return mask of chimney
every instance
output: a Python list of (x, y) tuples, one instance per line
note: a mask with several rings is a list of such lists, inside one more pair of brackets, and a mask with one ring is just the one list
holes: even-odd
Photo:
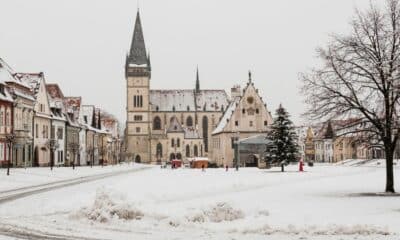
[(236, 97), (240, 97), (241, 95), (241, 89), (240, 85), (236, 85), (232, 87), (231, 90), (231, 96), (232, 100), (236, 98)]

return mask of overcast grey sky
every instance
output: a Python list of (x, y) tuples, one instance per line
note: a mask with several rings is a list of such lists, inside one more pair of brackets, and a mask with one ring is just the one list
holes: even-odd
[[(317, 63), (315, 48), (327, 44), (329, 32), (345, 33), (349, 30), (348, 24), (356, 6), (363, 8), (369, 5), (370, 0), (217, 0), (140, 0), (140, 9), (146, 46), (151, 51), (152, 71), (151, 87), (155, 89), (180, 88), (193, 88), (195, 83), (195, 68), (199, 64), (201, 85), (205, 89), (228, 89), (233, 85), (246, 83), (248, 70), (252, 70), (254, 83), (259, 89), (271, 113), (281, 103), (287, 108), (296, 124), (300, 122), (300, 115), (304, 110), (303, 99), (299, 92), (298, 72), (307, 70)], [(85, 104), (94, 104), (116, 115), (121, 121), (125, 121), (126, 87), (124, 76), (124, 63), (126, 53), (129, 49), (137, 7), (137, 0), (34, 0), (0, 0), (0, 56), (17, 71), (44, 72), (48, 83), (58, 83), (66, 96), (82, 96)]]

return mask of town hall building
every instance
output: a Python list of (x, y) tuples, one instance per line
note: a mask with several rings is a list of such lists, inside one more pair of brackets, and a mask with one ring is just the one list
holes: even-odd
[[(266, 133), (268, 127), (272, 122), (271, 116), (249, 76), (249, 81), (243, 92), (237, 87), (233, 88), (231, 97), (223, 90), (214, 89), (208, 90), (201, 89), (198, 69), (194, 89), (181, 89), (159, 90), (150, 88), (151, 72), (151, 66), (150, 57), (147, 53), (143, 33), (139, 11), (137, 13), (133, 36), (129, 53), (126, 58), (125, 73), (127, 84), (127, 116), (125, 134), (125, 152), (136, 162), (155, 164), (160, 164), (173, 159), (179, 159), (185, 162), (190, 158), (199, 157), (208, 157), (210, 161), (222, 166), (233, 164), (232, 154), (233, 150), (227, 151), (228, 157), (222, 160), (220, 149), (215, 147), (214, 135), (221, 139), (219, 144), (223, 144), (235, 134), (239, 128), (245, 138), (255, 134)], [(241, 122), (240, 128), (228, 122)], [(245, 126), (244, 121), (250, 122)], [(242, 112), (243, 107), (247, 108)]]

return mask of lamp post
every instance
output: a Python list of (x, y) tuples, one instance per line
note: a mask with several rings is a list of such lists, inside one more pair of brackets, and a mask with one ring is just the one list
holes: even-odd
[(46, 144), (47, 146), (50, 150), (50, 169), (53, 170), (54, 162), (54, 154), (55, 150), (59, 148), (59, 145), (57, 140), (55, 139), (50, 139)]
[(240, 137), (240, 133), (238, 130), (235, 135), (235, 152), (236, 160), (235, 158), (236, 162), (236, 166), (235, 167), (237, 172), (239, 170), (240, 160), (240, 140), (239, 142)]
[(69, 143), (69, 147), (71, 150), (73, 156), (72, 165), (73, 171), (75, 168), (76, 154), (79, 150), (79, 144), (74, 142), (70, 142), (72, 143)]
[(7, 168), (7, 176), (11, 175), (10, 174), (11, 157), (11, 148), (15, 138), (15, 135), (11, 133), (12, 134), (7, 134), (6, 137), (7, 145), (9, 150), (8, 155), (9, 160), (8, 158)]

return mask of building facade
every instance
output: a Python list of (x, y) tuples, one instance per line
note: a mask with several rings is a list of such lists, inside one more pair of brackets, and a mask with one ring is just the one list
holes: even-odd
[[(242, 92), (239, 86), (232, 88), (231, 93), (233, 99), (228, 106), (217, 126), (212, 133), (213, 152), (212, 159), (219, 166), (234, 166), (237, 162), (237, 153), (235, 156), (235, 141), (254, 136), (267, 133), (271, 124), (273, 123), (272, 117), (258, 91), (255, 87), (251, 77), (251, 73), (249, 73), (249, 80)], [(241, 166), (245, 166), (245, 163), (250, 163), (251, 160), (242, 159), (239, 163)]]
[(50, 151), (49, 144), (51, 127), (52, 115), (49, 102), (44, 74), (42, 72), (38, 73), (17, 73), (16, 77), (29, 86), (31, 91), (34, 95), (35, 99), (34, 113), (33, 120), (33, 129), (34, 157), (33, 166), (49, 166), (50, 162)]
[(140, 16), (138, 11), (136, 18), (135, 26), (130, 51), (126, 59), (125, 71), (127, 86), (127, 117), (125, 133), (125, 156), (129, 157), (128, 161), (158, 164), (173, 159), (180, 159), (185, 161), (189, 158), (195, 156), (212, 156), (211, 139), (211, 133), (216, 127), (225, 110), (229, 103), (229, 98), (224, 90), (201, 90), (198, 71), (196, 77), (196, 85), (194, 89), (186, 90), (181, 89), (171, 90), (151, 90), (151, 67), (150, 58), (146, 52)]

